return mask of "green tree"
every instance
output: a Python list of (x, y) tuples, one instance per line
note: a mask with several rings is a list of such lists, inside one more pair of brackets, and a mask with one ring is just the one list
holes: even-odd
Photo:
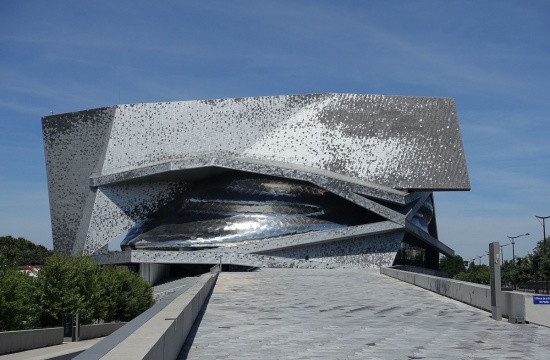
[(471, 282), (475, 283), (486, 284), (490, 282), (490, 276), (489, 269), (487, 265), (479, 265), (471, 264), (468, 270), (460, 273), (454, 276), (454, 279), (458, 280)]
[(65, 313), (80, 314), (82, 324), (89, 324), (94, 319), (100, 319), (102, 303), (98, 280), (99, 274), (98, 268), (88, 257), (72, 257), (56, 254), (48, 258), (44, 268), (38, 276), (38, 304), (41, 308), (40, 323), (42, 327), (59, 326), (61, 321), (61, 315)]
[(35, 302), (35, 283), (36, 279), (21, 272), (15, 269), (0, 265), (0, 331), (8, 331), (34, 328), (37, 324), (38, 314), (39, 310)]
[(534, 276), (532, 262), (532, 257), (534, 257), (530, 254), (524, 257), (517, 257), (515, 265), (512, 261), (504, 261), (501, 267), (501, 276), (503, 284), (510, 283), (516, 289), (519, 283), (533, 280)]
[(109, 266), (102, 268), (100, 279), (103, 306), (102, 319), (107, 322), (118, 321), (128, 321), (146, 310), (154, 304), (152, 289), (150, 285), (137, 274), (130, 272), (126, 267), (117, 267)]
[(115, 321), (128, 321), (147, 309), (154, 304), (151, 286), (137, 274), (130, 272), (126, 267), (96, 266), (88, 257), (71, 257), (63, 255), (53, 255), (47, 261), (44, 269), (38, 277), (38, 301), (42, 309), (40, 320), (41, 327), (59, 326), (62, 313), (80, 314), (82, 324), (89, 324), (99, 319), (108, 322)]
[(151, 286), (137, 274), (124, 267), (102, 266), (95, 265), (88, 257), (73, 257), (55, 254), (45, 260), (44, 267), (35, 278), (20, 272), (12, 266), (1, 265), (3, 259), (0, 255), (0, 331), (15, 330), (37, 327), (47, 327), (60, 326), (62, 313), (79, 314), (83, 325), (98, 321), (128, 321), (146, 310), (154, 304)]
[(439, 270), (446, 272), (449, 276), (451, 278), (460, 273), (465, 271), (464, 262), (463, 258), (458, 255), (453, 257), (443, 257), (440, 259)]
[(543, 240), (538, 241), (537, 245), (535, 246), (532, 258), (532, 264), (534, 275), (535, 280), (550, 282), (550, 236), (546, 240), (546, 247)]
[(17, 238), (10, 236), (0, 236), (0, 253), (2, 258), (2, 262), (10, 266), (40, 265), (44, 265), (47, 258), (54, 253), (41, 245), (37, 245), (26, 239), (21, 237)]

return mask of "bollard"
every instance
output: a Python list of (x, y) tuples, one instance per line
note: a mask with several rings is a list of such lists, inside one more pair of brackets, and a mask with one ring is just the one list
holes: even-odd
[(500, 264), (500, 251), (499, 242), (493, 242), (489, 244), (489, 260), (490, 272), (491, 294), (491, 304), (492, 318), (498, 321), (502, 320), (502, 305), (501, 307), (502, 299), (501, 281)]
[(78, 312), (75, 317), (75, 328), (74, 341), (76, 342), (80, 341), (80, 316)]

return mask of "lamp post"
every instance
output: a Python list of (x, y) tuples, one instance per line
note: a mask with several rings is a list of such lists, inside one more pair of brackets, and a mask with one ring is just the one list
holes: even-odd
[(506, 246), (511, 245), (511, 243), (507, 243), (509, 244), (500, 245), (501, 255), (501, 260), (502, 264), (504, 262), (503, 249)]
[(481, 255), (476, 257), (479, 259), (479, 264), (481, 267), (481, 258), (485, 256), (488, 256), (488, 254), (484, 254), (486, 255)]
[(511, 241), (511, 243), (513, 247), (513, 263), (515, 266), (515, 239), (520, 237), (530, 235), (529, 233), (525, 233), (527, 234), (523, 234), (516, 236), (507, 236)]
[(536, 218), (541, 219), (542, 219), (543, 233), (543, 253), (546, 254), (546, 240), (545, 223), (545, 219), (550, 218), (550, 216), (536, 216)]

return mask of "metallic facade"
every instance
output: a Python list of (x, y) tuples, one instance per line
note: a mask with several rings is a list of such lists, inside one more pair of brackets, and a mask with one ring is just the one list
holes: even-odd
[[(159, 263), (175, 256), (173, 252), (159, 250), (192, 247), (197, 251), (180, 257), (210, 259), (213, 252), (239, 254), (244, 263), (261, 263), (270, 253), (269, 267), (289, 263), (289, 259), (307, 258), (317, 268), (320, 262), (368, 267), (386, 266), (404, 258), (403, 253), (424, 258), (424, 263), (432, 263), (439, 253), (452, 254), (452, 250), (438, 240), (432, 191), (468, 190), (470, 186), (454, 102), (448, 98), (339, 94), (300, 95), (123, 105), (44, 117), (42, 122), (47, 166), (54, 245), (57, 250), (74, 254), (97, 255), (106, 253), (108, 243), (130, 231), (123, 244), (124, 249), (149, 249), (146, 258), (153, 256)], [(358, 220), (342, 221), (341, 216), (349, 209)], [(259, 189), (269, 183), (270, 191)], [(179, 211), (172, 208), (179, 202)]]

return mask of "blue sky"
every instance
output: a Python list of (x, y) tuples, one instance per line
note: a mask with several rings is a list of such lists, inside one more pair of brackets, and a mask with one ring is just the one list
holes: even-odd
[[(437, 193), (435, 201), (440, 239), (467, 259), (484, 254), (490, 241), (508, 242), (507, 236), (531, 233), (517, 240), (516, 254), (525, 255), (542, 237), (542, 228), (534, 215), (550, 215), (550, 15), (550, 1), (489, 1), (322, 1), (251, 0), (217, 1), (36, 1), (2, 1), (0, 10), (0, 235), (22, 236), (52, 248), (51, 231), (40, 118), (44, 115), (126, 103), (327, 92), (453, 97), (456, 102), (472, 187), (471, 192)], [(511, 258), (511, 246), (503, 248), (505, 258)]]

